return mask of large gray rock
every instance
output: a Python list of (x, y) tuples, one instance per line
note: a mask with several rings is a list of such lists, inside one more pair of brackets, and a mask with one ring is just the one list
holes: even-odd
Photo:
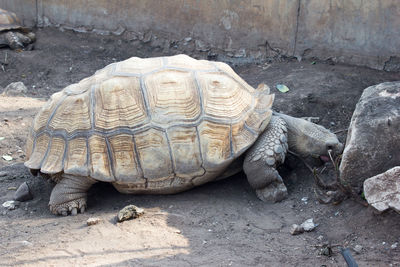
[(400, 82), (388, 82), (366, 88), (357, 104), (350, 123), (347, 139), (340, 168), (340, 174), (343, 182), (353, 187), (357, 193), (361, 191), (364, 180), (368, 178), (384, 172), (389, 169), (400, 165)]
[(390, 208), (400, 212), (400, 166), (391, 169), (383, 173), (370, 178), (364, 181), (364, 193), (365, 197), (369, 204), (377, 210), (377, 211), (382, 212)]

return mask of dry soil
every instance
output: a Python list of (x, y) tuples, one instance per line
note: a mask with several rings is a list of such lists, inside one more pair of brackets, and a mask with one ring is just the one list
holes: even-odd
[[(88, 209), (86, 213), (68, 217), (54, 216), (49, 211), (47, 205), (53, 184), (39, 177), (34, 177), (23, 167), (25, 139), (33, 117), (49, 96), (66, 86), (92, 74), (107, 64), (134, 56), (145, 57), (176, 54), (183, 52), (199, 58), (206, 58), (207, 54), (198, 53), (189, 47), (160, 48), (130, 40), (124, 36), (106, 36), (76, 33), (47, 28), (37, 30), (37, 41), (33, 51), (12, 51), (1, 48), (0, 53), (0, 86), (4, 88), (11, 82), (22, 81), (28, 88), (28, 95), (20, 97), (0, 97), (0, 156), (9, 155), (14, 158), (10, 162), (0, 158), (0, 203), (11, 200), (18, 186), (26, 180), (35, 198), (23, 203), (15, 210), (8, 210), (0, 206), (0, 265), (29, 266), (84, 266), (275, 266), (345, 266), (345, 262), (339, 252), (341, 248), (349, 248), (359, 266), (400, 266), (400, 230), (400, 215), (391, 212), (379, 215), (350, 198), (337, 205), (321, 205), (314, 196), (314, 176), (301, 162), (281, 169), (281, 173), (288, 187), (289, 198), (279, 203), (267, 204), (258, 200), (243, 174), (202, 186), (180, 194), (158, 196), (152, 195), (140, 196), (119, 194), (110, 184), (97, 183), (89, 192)], [(234, 65), (235, 70), (253, 87), (264, 81), (276, 92), (275, 109), (290, 115), (319, 117), (319, 123), (337, 133), (343, 142), (353, 110), (364, 88), (385, 81), (400, 80), (400, 73), (390, 73), (352, 66), (336, 65), (331, 61), (299, 61), (287, 59), (280, 62)], [(145, 214), (138, 219), (116, 223), (116, 213), (129, 203), (145, 208)], [(311, 217), (318, 225), (315, 231), (293, 236), (289, 233), (292, 224), (298, 224)], [(102, 220), (99, 224), (88, 227), (85, 221), (91, 217), (98, 217)], [(286, 84), (291, 90), (287, 93), (281, 93), (275, 89), (275, 84)], [(358, 244), (363, 249), (357, 253), (352, 249)], [(322, 255), (330, 249), (332, 255)]]

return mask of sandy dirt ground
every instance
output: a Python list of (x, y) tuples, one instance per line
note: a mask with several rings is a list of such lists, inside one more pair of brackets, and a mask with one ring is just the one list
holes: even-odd
[[(168, 50), (128, 40), (125, 36), (107, 36), (82, 34), (54, 29), (37, 30), (37, 42), (34, 50), (21, 52), (0, 49), (0, 92), (11, 82), (22, 81), (28, 88), (27, 96), (11, 97), (0, 97), (0, 155), (13, 156), (11, 162), (0, 158), (0, 203), (11, 200), (18, 186), (27, 180), (34, 197), (14, 210), (8, 210), (0, 206), (0, 266), (242, 266), (345, 266), (345, 262), (339, 252), (341, 248), (349, 248), (359, 266), (400, 266), (400, 215), (392, 212), (379, 215), (350, 198), (337, 205), (321, 205), (315, 196), (313, 174), (300, 162), (282, 167), (280, 171), (288, 187), (289, 198), (279, 203), (267, 204), (258, 200), (243, 174), (202, 186), (180, 194), (162, 196), (148, 195), (140, 196), (119, 194), (110, 184), (98, 183), (89, 190), (87, 213), (65, 217), (51, 215), (47, 206), (51, 190), (54, 185), (40, 177), (33, 177), (23, 166), (25, 141), (33, 116), (50, 95), (66, 86), (92, 74), (107, 64), (134, 56), (145, 57), (177, 54), (183, 52), (199, 58), (206, 58), (208, 54), (200, 54), (189, 47), (173, 47)], [(364, 88), (385, 81), (400, 80), (400, 73), (389, 73), (363, 68), (318, 61), (298, 61), (287, 59), (280, 62), (240, 65), (234, 65), (235, 70), (253, 87), (264, 81), (276, 92), (275, 109), (290, 115), (319, 117), (319, 123), (338, 133), (340, 139), (344, 141), (353, 110)], [(138, 219), (117, 223), (116, 216), (119, 210), (129, 204), (133, 204), (145, 209), (145, 214)], [(300, 223), (312, 217), (318, 225), (314, 231), (294, 236), (290, 234), (291, 225)], [(93, 226), (86, 226), (86, 219), (97, 216), (103, 221)], [(291, 89), (285, 95), (275, 89), (275, 84), (285, 84)], [(358, 245), (363, 248), (357, 252), (353, 249)]]

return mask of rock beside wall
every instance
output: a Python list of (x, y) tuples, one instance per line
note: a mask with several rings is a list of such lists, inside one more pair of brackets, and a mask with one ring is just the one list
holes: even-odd
[(400, 166), (400, 82), (388, 82), (369, 87), (365, 89), (357, 105), (352, 117), (340, 168), (340, 174), (343, 182), (353, 187), (357, 192), (361, 191), (364, 180), (372, 176), (382, 173), (391, 168), (396, 166)]

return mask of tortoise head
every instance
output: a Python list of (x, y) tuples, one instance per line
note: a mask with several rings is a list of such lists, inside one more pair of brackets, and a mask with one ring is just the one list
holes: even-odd
[(343, 144), (338, 139), (336, 135), (325, 128), (321, 126), (305, 120), (288, 116), (287, 115), (279, 114), (287, 123), (288, 131), (288, 140), (289, 150), (303, 157), (309, 157), (318, 158), (325, 162), (330, 160), (330, 156), (335, 157), (341, 154), (343, 150)]

